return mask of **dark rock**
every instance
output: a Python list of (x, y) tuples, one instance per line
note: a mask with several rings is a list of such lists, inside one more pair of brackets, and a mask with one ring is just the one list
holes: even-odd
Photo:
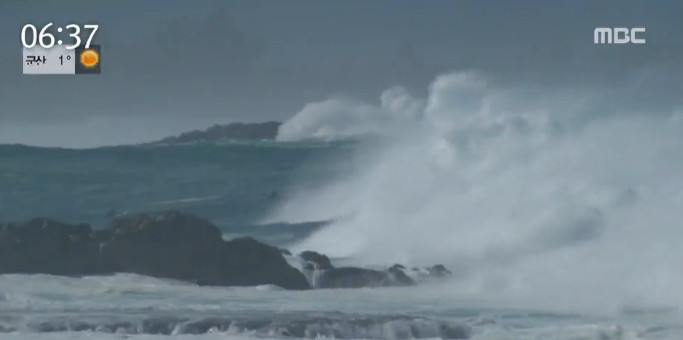
[(192, 215), (172, 211), (163, 213), (149, 214), (141, 214), (127, 218), (120, 218), (113, 221), (108, 229), (113, 235), (113, 239), (133, 239), (137, 241), (152, 241), (162, 243), (205, 243), (212, 244), (219, 243), (223, 240), (220, 231), (205, 219)]
[(336, 268), (327, 270), (323, 270), (317, 281), (315, 288), (355, 288), (370, 287), (385, 286), (388, 279), (388, 275), (386, 272), (362, 268), (352, 267), (346, 267), (342, 268)]
[(430, 276), (436, 277), (440, 278), (452, 275), (452, 274), (449, 270), (445, 268), (445, 266), (441, 264), (438, 264), (431, 267), (427, 268), (428, 271)]
[(82, 224), (76, 225), (70, 225), (44, 218), (37, 218), (22, 224), (7, 224), (0, 227), (0, 273), (42, 273), (58, 275), (76, 275), (87, 272), (96, 273), (97, 246), (89, 241), (90, 227)]
[(271, 284), (287, 289), (309, 289), (310, 285), (302, 273), (289, 265), (278, 248), (259, 242), (250, 237), (242, 237), (226, 242), (222, 248), (221, 254), (222, 264), (226, 269), (227, 284), (219, 280), (219, 285), (237, 285), (246, 286), (266, 284)]
[(239, 286), (270, 284), (289, 289), (306, 289), (311, 288), (302, 273), (288, 265), (279, 249), (250, 238), (241, 238), (230, 241), (223, 241), (219, 230), (205, 219), (176, 212), (144, 214), (114, 220), (106, 230), (93, 231), (88, 225), (70, 225), (48, 219), (35, 219), (21, 225), (10, 224), (0, 225), (0, 273), (41, 273), (76, 276), (123, 272), (195, 282), (202, 285)]
[(394, 265), (385, 271), (354, 267), (348, 267), (338, 268), (334, 267), (327, 256), (313, 251), (305, 251), (298, 255), (304, 261), (303, 266), (303, 271), (312, 287), (317, 288), (353, 288), (370, 287), (393, 286), (407, 286), (415, 284), (414, 280), (404, 273), (405, 267), (399, 264)]
[(344, 267), (318, 271), (313, 276), (314, 288), (351, 288), (374, 287), (403, 286), (408, 286), (416, 283), (402, 271), (395, 269), (391, 269), (387, 271), (382, 271), (363, 268), (351, 267)]
[(283, 255), (292, 256), (292, 254), (289, 250), (282, 248), (280, 248), (280, 250)]
[(325, 269), (332, 269), (335, 267), (331, 263), (330, 259), (325, 255), (312, 251), (305, 251), (301, 253), (300, 252), (299, 256), (303, 261), (314, 264), (317, 269), (327, 270)]
[(414, 285), (415, 281), (407, 275), (404, 271), (405, 267), (401, 265), (394, 265), (387, 270), (390, 276), (392, 285), (398, 285), (405, 286)]
[(407, 268), (406, 267), (400, 264), (395, 264), (388, 269), (397, 269), (403, 271)]
[(281, 123), (272, 121), (261, 123), (235, 123), (224, 125), (215, 125), (205, 130), (196, 130), (188, 132), (172, 137), (168, 137), (156, 142), (148, 143), (152, 145), (161, 144), (175, 144), (188, 143), (200, 141), (239, 140), (275, 140)]

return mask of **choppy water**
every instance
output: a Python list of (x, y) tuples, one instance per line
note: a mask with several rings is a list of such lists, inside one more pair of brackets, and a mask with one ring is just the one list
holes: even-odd
[[(331, 159), (343, 157), (350, 152), (347, 143), (282, 143), (254, 142), (252, 143), (198, 144), (163, 147), (117, 147), (81, 150), (38, 148), (0, 144), (0, 221), (18, 221), (40, 216), (45, 216), (72, 222), (87, 222), (98, 228), (107, 224), (112, 215), (161, 210), (180, 210), (205, 217), (229, 234), (247, 233), (280, 242), (292, 241), (316, 228), (318, 223), (291, 226), (285, 234), (278, 224), (260, 223), (265, 213), (284, 200), (292, 178), (305, 178), (310, 186), (314, 186), (343, 169), (331, 163)], [(264, 225), (256, 230), (253, 225)]]
[[(529, 309), (456, 293), (457, 287), (448, 285), (382, 289), (331, 290), (292, 292), (268, 286), (245, 288), (200, 287), (184, 283), (125, 274), (112, 276), (73, 278), (38, 275), (0, 275), (0, 339), (156, 339), (171, 336), (182, 339), (318, 337), (371, 338), (439, 338), (444, 323), (467, 330), (473, 339), (681, 339), (683, 335), (677, 312), (672, 310), (634, 311), (610, 315)], [(332, 177), (343, 177), (344, 165), (354, 154), (354, 145), (346, 143), (228, 143), (223, 145), (203, 144), (154, 148), (122, 147), (87, 150), (40, 149), (17, 146), (0, 146), (0, 220), (9, 221), (38, 216), (50, 216), (71, 222), (84, 221), (100, 226), (105, 224), (112, 209), (118, 214), (127, 212), (176, 209), (205, 216), (218, 225), (226, 235), (251, 234), (270, 242), (286, 246), (303, 239), (321, 227), (322, 223), (263, 223), (266, 214), (296, 191), (289, 184), (305, 182), (312, 191)]]
[(683, 111), (594, 106), (602, 90), (579, 93), (571, 91), (539, 96), (516, 89), (493, 88), (475, 73), (455, 73), (437, 77), (424, 99), (412, 97), (404, 88), (387, 89), (376, 104), (336, 98), (308, 105), (281, 126), (277, 141), (148, 147), (133, 146), (78, 150), (0, 146), (0, 221), (14, 221), (39, 216), (103, 226), (113, 216), (136, 212), (176, 209), (209, 218), (228, 237), (246, 234), (295, 251), (310, 249), (328, 254), (338, 263), (381, 267), (400, 262), (408, 267), (443, 263), (454, 272), (453, 278), (441, 283), (405, 288), (287, 292), (274, 287), (212, 288), (122, 274), (108, 277), (65, 278), (40, 275), (0, 275), (0, 339), (90, 339), (179, 337), (220, 338), (262, 337), (435, 338), (466, 332), (474, 339), (683, 339), (683, 209)]
[(204, 287), (126, 274), (107, 277), (65, 278), (40, 275), (4, 275), (0, 277), (1, 306), (0, 315), (0, 337), (10, 339), (120, 339), (124, 333), (140, 339), (162, 338), (169, 335), (185, 338), (215, 339), (249, 337), (324, 336), (335, 336), (349, 338), (439, 338), (439, 322), (446, 321), (469, 330), (473, 339), (679, 339), (683, 330), (666, 315), (623, 315), (618, 318), (611, 318), (513, 309), (489, 308), (473, 305), (473, 301), (457, 301), (422, 290), (417, 295), (414, 288), (339, 290), (324, 290), (304, 292), (283, 291), (272, 287), (234, 288)]

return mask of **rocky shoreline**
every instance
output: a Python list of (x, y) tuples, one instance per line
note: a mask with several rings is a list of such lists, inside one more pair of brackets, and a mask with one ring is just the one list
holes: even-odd
[(398, 264), (383, 270), (349, 267), (336, 268), (327, 256), (310, 251), (295, 255), (249, 237), (240, 237), (228, 241), (224, 240), (218, 228), (204, 218), (172, 211), (134, 215), (115, 219), (105, 229), (94, 229), (88, 224), (69, 224), (46, 218), (38, 218), (22, 223), (12, 223), (0, 224), (0, 274), (19, 273), (36, 273), (69, 276), (104, 275), (122, 272), (192, 282), (199, 285), (222, 286), (240, 286), (275, 285), (285, 289), (298, 290), (332, 288), (349, 288), (415, 285), (418, 277), (443, 277), (451, 274), (442, 264), (424, 268), (414, 268), (410, 271)]
[(233, 123), (225, 125), (215, 125), (204, 130), (197, 130), (186, 132), (176, 136), (167, 137), (157, 141), (143, 144), (144, 145), (170, 145), (188, 143), (203, 141), (236, 140), (248, 141), (251, 140), (274, 140), (282, 123), (275, 121), (258, 123)]

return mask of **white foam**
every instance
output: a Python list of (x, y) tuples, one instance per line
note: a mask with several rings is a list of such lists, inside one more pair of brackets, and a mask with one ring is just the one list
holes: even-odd
[(306, 105), (301, 111), (292, 118), (284, 123), (279, 129), (277, 140), (282, 141), (290, 141), (311, 139), (330, 140), (346, 139), (371, 134), (381, 134), (395, 129), (399, 129), (404, 125), (415, 122), (421, 114), (423, 103), (410, 95), (407, 90), (401, 87), (393, 87), (384, 92), (381, 97), (381, 103), (379, 107), (353, 100), (340, 98), (335, 98)]
[[(541, 92), (500, 87), (474, 73), (456, 73), (438, 77), (431, 87), (422, 113), (407, 116), (423, 118), (408, 124), (403, 118), (382, 125), (382, 141), (359, 151), (353, 172), (332, 180), (327, 187), (294, 195), (270, 216), (272, 220), (300, 221), (309, 218), (342, 218), (291, 249), (295, 250), (313, 249), (336, 257), (354, 257), (357, 263), (399, 263), (420, 265), (443, 262), (455, 269), (457, 281), (440, 293), (557, 307), (618, 310), (622, 304), (683, 306), (683, 257), (681, 253), (683, 210), (683, 120), (669, 112), (652, 111), (634, 112), (628, 107), (593, 107), (596, 98), (602, 95), (600, 88), (587, 91)], [(354, 111), (346, 116), (345, 102), (337, 102), (334, 115), (314, 111), (318, 106), (310, 106), (282, 126), (301, 127), (295, 135), (282, 131), (283, 136), (317, 137), (302, 127), (323, 126), (330, 137), (354, 125), (363, 130), (365, 122)], [(352, 104), (383, 117), (401, 116), (387, 114), (386, 105)]]
[[(678, 339), (683, 329), (669, 316), (658, 312), (650, 316), (638, 315), (632, 320), (627, 317), (610, 319), (548, 314), (517, 310), (491, 309), (480, 301), (460, 299), (444, 293), (444, 288), (436, 284), (424, 288), (414, 287), (299, 291), (265, 290), (258, 287), (227, 288), (223, 287), (204, 287), (128, 274), (79, 278), (69, 278), (45, 275), (0, 275), (0, 289), (8, 299), (0, 303), (0, 339), (118, 339), (122, 337), (134, 339), (156, 339), (168, 336), (149, 333), (166, 332), (180, 339), (252, 338), (282, 338), (286, 332), (305, 332), (311, 337), (335, 334), (348, 338), (366, 338), (385, 339), (439, 336), (443, 322), (472, 329), (472, 339), (561, 339), (592, 338), (620, 339), (617, 334), (633, 334)], [(185, 334), (194, 332), (205, 333), (197, 335)]]

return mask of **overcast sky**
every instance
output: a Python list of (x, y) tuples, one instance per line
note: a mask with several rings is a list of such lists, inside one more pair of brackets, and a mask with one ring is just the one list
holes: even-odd
[[(477, 70), (490, 75), (500, 83), (530, 89), (588, 89), (592, 87), (630, 89), (606, 97), (603, 106), (618, 101), (663, 112), (683, 105), (683, 1), (628, 1), (622, 2), (546, 1), (352, 1), (7, 1), (0, 4), (0, 143), (82, 147), (147, 141), (216, 123), (243, 121), (287, 120), (309, 102), (321, 100), (337, 94), (372, 101), (386, 88), (399, 84), (422, 97), (435, 76), (455, 70)], [(28, 22), (40, 27), (49, 21), (60, 27), (71, 22), (100, 24), (100, 29), (94, 41), (102, 46), (102, 74), (73, 76), (22, 76), (20, 30)], [(600, 46), (593, 45), (593, 28), (598, 27), (646, 27), (646, 45)]]

